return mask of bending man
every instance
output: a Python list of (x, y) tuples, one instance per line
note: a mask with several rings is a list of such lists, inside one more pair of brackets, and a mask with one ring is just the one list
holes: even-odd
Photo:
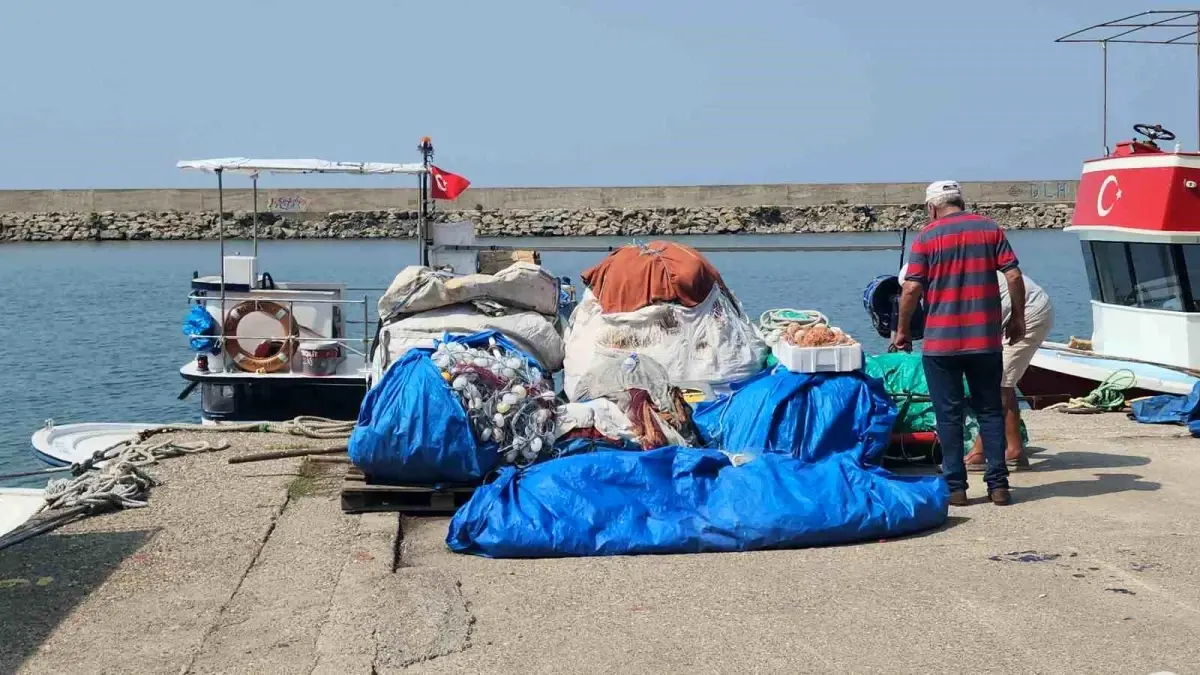
[[(1006, 444), (1005, 459), (1007, 465), (1014, 468), (1027, 468), (1029, 464), (1024, 452), (1020, 429), (1021, 421), (1016, 387), (1037, 350), (1048, 335), (1053, 325), (1053, 308), (1047, 293), (1027, 275), (1023, 275), (1023, 283), (1025, 290), (1025, 334), (1014, 344), (1006, 344), (1003, 349), (1003, 373), (1001, 388), (1004, 411)], [(969, 472), (982, 472), (986, 470), (981, 438), (977, 437), (970, 453), (964, 461)], [(1002, 320), (1006, 330), (1011, 321), (1012, 310), (1007, 280), (1004, 274), (997, 273), (1002, 305)]]
[(926, 187), (925, 205), (931, 221), (915, 238), (909, 258), (908, 276), (903, 285), (894, 346), (905, 351), (911, 351), (910, 321), (921, 294), (927, 294), (927, 314), (922, 362), (937, 423), (943, 458), (943, 473), (951, 492), (951, 505), (966, 506), (967, 479), (963, 443), (966, 398), (963, 383), (969, 388), (971, 405), (978, 418), (986, 469), (984, 478), (990, 500), (996, 505), (1010, 504), (1001, 388), (1003, 373), (1003, 334), (1000, 292), (994, 276), (997, 270), (1005, 275), (1011, 300), (1011, 316), (1007, 328), (1009, 344), (1015, 345), (1025, 334), (1025, 293), (1018, 260), (1001, 229), (993, 220), (968, 211), (958, 182), (941, 180)]

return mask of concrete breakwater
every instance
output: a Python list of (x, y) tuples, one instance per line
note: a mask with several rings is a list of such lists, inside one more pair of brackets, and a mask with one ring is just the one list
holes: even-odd
[[(473, 221), (479, 236), (488, 237), (617, 235), (640, 236), (699, 234), (758, 234), (876, 232), (918, 228), (927, 221), (921, 205), (826, 204), (805, 206), (730, 206), (631, 208), (476, 209), (434, 212), (434, 219), (442, 222)], [(222, 226), (218, 212), (143, 211), (125, 212), (106, 211), (97, 213), (45, 212), (38, 213), (0, 212), (0, 242), (120, 240), (216, 240)], [(417, 213), (413, 210), (388, 209), (315, 213), (258, 213), (258, 236), (265, 239), (317, 239), (402, 238), (414, 237)], [(1053, 229), (1068, 225), (1073, 207), (1070, 203), (1019, 203), (997, 202), (971, 205), (1008, 229)], [(224, 231), (227, 238), (249, 238), (253, 227), (253, 214), (247, 211), (226, 212)]]

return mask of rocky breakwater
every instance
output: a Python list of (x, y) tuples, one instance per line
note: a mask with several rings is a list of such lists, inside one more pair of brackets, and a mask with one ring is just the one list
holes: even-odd
[[(433, 219), (445, 222), (468, 220), (475, 222), (479, 237), (624, 235), (641, 236), (701, 234), (755, 234), (875, 232), (920, 228), (926, 221), (922, 206), (830, 204), (809, 206), (705, 207), (693, 208), (497, 210), (436, 211)], [(216, 240), (222, 227), (218, 214), (211, 212), (107, 212), (99, 213), (0, 213), (0, 241)], [(259, 213), (257, 226), (260, 239), (328, 239), (409, 238), (415, 235), (416, 215), (415, 211), (391, 210), (383, 211), (345, 211), (322, 214)], [(994, 219), (1007, 229), (1053, 229), (1069, 224), (1072, 204), (987, 203), (971, 207)], [(254, 220), (251, 213), (227, 213), (223, 227), (226, 238), (249, 238)]]

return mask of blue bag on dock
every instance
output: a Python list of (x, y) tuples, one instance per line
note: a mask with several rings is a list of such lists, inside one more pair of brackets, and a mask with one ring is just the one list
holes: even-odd
[[(477, 483), (501, 464), (502, 458), (495, 442), (481, 443), (476, 439), (464, 408), (431, 359), (431, 350), (415, 348), (405, 353), (366, 394), (348, 444), (349, 458), (364, 474), (375, 480), (410, 484)], [(521, 355), (533, 364), (537, 362), (519, 350), (500, 333), (490, 330), (466, 336), (445, 335), (441, 342), (459, 342), (472, 347), (485, 346), (491, 338), (501, 347)]]
[(881, 381), (867, 376), (860, 371), (810, 374), (794, 373), (777, 366), (732, 386), (733, 393), (696, 406), (693, 420), (706, 445), (733, 452), (750, 451), (786, 454), (806, 462), (815, 462), (832, 455), (848, 453), (863, 465), (880, 465), (886, 451), (897, 412)]
[(1153, 424), (1173, 424), (1186, 425), (1192, 437), (1200, 437), (1200, 382), (1198, 382), (1187, 396), (1164, 394), (1133, 401), (1130, 405), (1132, 412), (1128, 415), (1140, 423)]
[(816, 546), (895, 537), (939, 526), (947, 519), (949, 491), (939, 476), (898, 476), (879, 468), (862, 468), (849, 453), (810, 464), (781, 454), (729, 455), (720, 451), (672, 446), (645, 452), (606, 451), (559, 458), (520, 470), (505, 466), (494, 481), (477, 489), (469, 502), (454, 515), (445, 541), (452, 551), (496, 558), (510, 558), (720, 552)]

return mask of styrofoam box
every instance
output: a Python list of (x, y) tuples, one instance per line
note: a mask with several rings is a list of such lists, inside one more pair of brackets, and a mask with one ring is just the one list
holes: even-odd
[(774, 356), (789, 371), (801, 373), (830, 372), (846, 372), (860, 369), (863, 364), (863, 352), (860, 344), (816, 347), (797, 347), (781, 339), (772, 349)]

